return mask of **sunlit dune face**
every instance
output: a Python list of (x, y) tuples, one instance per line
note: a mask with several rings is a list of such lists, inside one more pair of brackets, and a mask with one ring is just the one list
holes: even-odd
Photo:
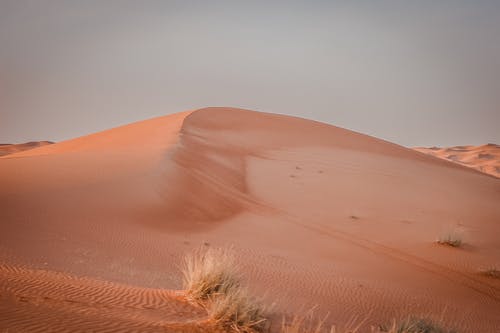
[(47, 141), (41, 141), (39, 142), (31, 142), (19, 144), (0, 144), (0, 156), (2, 156), (10, 154), (32, 149), (43, 146), (51, 144), (53, 144), (53, 142)]
[(445, 148), (440, 148), (436, 147), (428, 148), (421, 147), (415, 148), (415, 150), (443, 159), (451, 161), (467, 167), (469, 167), (490, 175), (500, 178), (500, 146), (495, 144), (486, 144), (488, 145), (476, 146), (460, 146)]

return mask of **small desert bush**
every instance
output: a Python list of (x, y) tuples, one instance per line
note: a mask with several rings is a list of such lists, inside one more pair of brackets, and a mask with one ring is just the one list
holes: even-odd
[(241, 283), (240, 273), (231, 249), (211, 248), (207, 249), (200, 249), (186, 256), (184, 262), (182, 270), (184, 279), (183, 283), (187, 296), (205, 307), (210, 318), (223, 328), (239, 332), (258, 332), (263, 330), (266, 319), (264, 315), (264, 308), (260, 302), (255, 299)]
[(496, 268), (488, 268), (490, 269), (486, 269), (482, 271), (481, 270), (481, 274), (491, 278), (500, 279), (500, 270)]
[[(283, 320), (281, 329), (281, 333), (356, 333), (364, 323), (364, 321), (355, 323), (355, 320), (351, 320), (344, 328), (339, 328), (335, 326), (328, 326), (324, 325), (326, 317), (322, 320), (314, 320), (312, 316), (307, 315), (305, 316), (295, 316), (288, 322)], [(417, 318), (409, 318), (400, 322), (393, 321), (392, 325), (382, 326), (376, 328), (372, 327), (371, 332), (374, 333), (454, 333), (451, 331), (446, 331), (431, 321), (429, 320)]]
[(356, 319), (354, 318), (351, 320), (342, 328), (332, 325), (327, 325), (325, 324), (327, 317), (326, 315), (323, 319), (314, 318), (313, 311), (314, 313), (314, 308), (305, 313), (304, 315), (295, 315), (288, 322), (284, 317), (281, 326), (281, 333), (356, 333), (365, 321), (363, 321), (356, 323)]
[(296, 315), (287, 323), (284, 317), (281, 328), (281, 333), (323, 333), (330, 332), (324, 325), (324, 320), (316, 320), (316, 321), (312, 319), (311, 315), (307, 314), (309, 315), (303, 316)]
[(415, 318), (412, 317), (400, 322), (399, 323), (395, 321), (388, 327), (381, 326), (377, 332), (392, 333), (453, 333), (450, 331), (446, 331), (433, 322), (427, 319)]
[(215, 295), (211, 297), (207, 309), (209, 316), (223, 327), (227, 327), (238, 332), (259, 332), (264, 330), (266, 321), (265, 310), (263, 306), (260, 302), (250, 295), (246, 288), (239, 287), (229, 289), (223, 294)]
[(437, 243), (443, 245), (445, 245), (453, 247), (460, 247), (462, 244), (462, 238), (460, 234), (458, 232), (454, 231), (450, 231), (445, 233), (444, 233), (438, 238)]
[(190, 254), (185, 257), (182, 269), (183, 277), (183, 286), (189, 298), (196, 301), (201, 301), (206, 300), (211, 296), (215, 294), (223, 294), (232, 289), (238, 289), (240, 286), (240, 278), (234, 257), (229, 249), (211, 248), (207, 249), (199, 249)]

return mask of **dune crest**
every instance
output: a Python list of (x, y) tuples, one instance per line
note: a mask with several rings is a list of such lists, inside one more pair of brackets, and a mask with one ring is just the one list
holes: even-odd
[(47, 141), (38, 141), (36, 142), (30, 142), (19, 144), (0, 144), (0, 156), (3, 156), (19, 152), (36, 148), (41, 147), (47, 145), (53, 144), (55, 142)]
[(493, 176), (499, 178), (500, 178), (500, 146), (495, 144), (486, 144), (479, 146), (460, 146), (440, 148), (441, 147), (430, 147), (432, 148), (418, 147), (414, 148), (414, 149), (423, 153), (443, 159), (448, 160)]
[[(203, 126), (198, 126), (190, 120), (193, 114), (189, 114), (184, 120), (179, 135), (179, 141), (169, 150), (164, 165), (163, 180), (169, 187), (160, 193), (165, 200), (164, 213), (167, 218), (181, 220), (187, 223), (202, 223), (215, 222), (226, 219), (241, 212), (250, 204), (245, 176), (245, 152), (234, 147), (229, 143), (217, 139), (212, 131), (208, 130)], [(199, 200), (201, 196), (205, 200)]]

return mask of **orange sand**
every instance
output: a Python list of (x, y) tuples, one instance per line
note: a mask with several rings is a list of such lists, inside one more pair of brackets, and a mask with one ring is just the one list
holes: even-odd
[(36, 148), (42, 146), (46, 145), (53, 144), (53, 142), (47, 141), (40, 141), (38, 142), (30, 142), (19, 144), (0, 144), (0, 156), (2, 156), (22, 151)]
[(443, 159), (451, 161), (477, 170), (491, 175), (500, 178), (500, 146), (495, 144), (488, 144), (480, 146), (460, 146), (445, 148), (434, 147), (430, 148), (417, 147), (415, 150)]
[[(500, 266), (500, 180), (457, 165), (381, 140), (325, 124), (297, 118), (229, 108), (209, 108), (151, 119), (72, 140), (0, 157), (0, 330), (54, 332), (107, 331), (111, 332), (207, 330), (205, 314), (173, 291), (181, 288), (180, 260), (185, 253), (199, 246), (234, 246), (247, 282), (256, 295), (265, 295), (269, 303), (276, 303), (275, 314), (291, 313), (317, 305), (319, 316), (330, 311), (329, 322), (343, 324), (354, 317), (367, 320), (362, 332), (374, 325), (410, 315), (431, 317), (464, 332), (496, 332), (500, 324), (500, 280), (479, 274), (485, 269)], [(464, 245), (459, 249), (435, 244), (441, 233), (452, 230), (463, 234)]]

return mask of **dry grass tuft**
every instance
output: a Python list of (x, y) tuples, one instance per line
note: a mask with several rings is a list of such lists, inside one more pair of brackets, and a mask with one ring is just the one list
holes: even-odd
[(398, 323), (395, 320), (390, 327), (385, 327), (381, 326), (377, 332), (392, 333), (453, 333), (450, 331), (446, 331), (430, 320), (418, 318), (412, 318), (412, 317)]
[(240, 278), (234, 257), (229, 249), (212, 248), (207, 249), (199, 249), (188, 255), (184, 258), (182, 270), (183, 276), (183, 286), (189, 298), (195, 301), (201, 301), (206, 300), (214, 294), (223, 294), (232, 289), (238, 289), (240, 286)]
[(223, 327), (227, 327), (237, 332), (259, 332), (263, 331), (267, 320), (265, 316), (265, 309), (260, 302), (250, 295), (246, 288), (236, 288), (228, 289), (226, 293), (217, 295), (211, 297), (209, 305), (207, 309), (209, 316)]
[(187, 296), (205, 307), (210, 318), (223, 328), (234, 331), (247, 333), (264, 331), (266, 319), (264, 315), (265, 309), (255, 298), (250, 296), (248, 290), (241, 285), (241, 279), (235, 259), (230, 249), (211, 248), (207, 249), (200, 249), (185, 257), (183, 268), (184, 286)]
[(496, 268), (489, 268), (491, 269), (487, 269), (481, 272), (481, 274), (491, 278), (500, 279), (500, 270), (499, 270)]
[(443, 245), (445, 245), (453, 247), (459, 247), (463, 244), (461, 235), (458, 232), (454, 231), (450, 231), (443, 234), (438, 238), (437, 243)]
[(328, 316), (326, 316), (322, 319), (315, 319), (313, 314), (314, 308), (308, 311), (307, 311), (305, 315), (295, 315), (287, 323), (286, 318), (283, 318), (281, 329), (281, 333), (351, 333), (356, 333), (365, 321), (358, 322), (356, 325), (356, 319), (354, 318), (347, 323), (344, 327), (340, 329), (333, 325), (330, 326), (325, 324), (326, 320)]
[[(356, 320), (352, 320), (343, 328), (338, 329), (336, 326), (326, 326), (325, 323), (326, 317), (322, 320), (314, 320), (311, 312), (304, 316), (295, 316), (287, 323), (284, 319), (282, 323), (281, 333), (356, 333), (364, 323), (364, 321), (356, 323)], [(446, 331), (431, 321), (429, 320), (417, 318), (407, 318), (409, 319), (399, 322), (393, 321), (392, 325), (384, 326), (377, 328), (372, 327), (371, 332), (374, 333), (454, 333), (451, 331)]]
[(296, 315), (292, 319), (288, 324), (284, 318), (283, 320), (281, 329), (281, 333), (324, 333), (332, 331), (327, 329), (329, 328), (324, 327), (324, 320), (319, 320), (315, 321), (309, 316), (301, 316)]

